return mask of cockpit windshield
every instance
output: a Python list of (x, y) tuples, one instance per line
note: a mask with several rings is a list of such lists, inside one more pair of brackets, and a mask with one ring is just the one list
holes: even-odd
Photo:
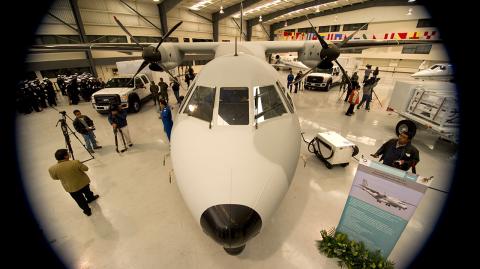
[(219, 125), (249, 125), (249, 93), (247, 87), (221, 87), (220, 92), (217, 123)]
[(215, 88), (210, 87), (198, 86), (191, 95), (191, 97), (183, 113), (188, 114), (188, 115), (208, 122), (212, 122), (213, 108), (214, 106)]
[(254, 87), (255, 105), (255, 119), (257, 123), (279, 116), (287, 112), (278, 93), (273, 85), (267, 85), (269, 86)]
[(127, 86), (127, 83), (132, 79), (130, 78), (111, 78), (106, 84), (105, 88), (112, 88), (125, 87), (132, 88), (133, 86), (133, 79)]

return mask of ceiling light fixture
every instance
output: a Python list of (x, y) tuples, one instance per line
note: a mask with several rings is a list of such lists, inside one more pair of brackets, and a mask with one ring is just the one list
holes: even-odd
[(222, 7), (221, 5), (219, 13), (222, 14), (224, 13), (223, 9), (223, 5)]
[(318, 12), (316, 13), (320, 12), (319, 6), (317, 6), (315, 12)]
[(259, 22), (262, 22), (262, 16), (260, 14), (259, 18)]
[(408, 0), (409, 3), (415, 2), (417, 0)]
[(152, 0), (155, 2), (159, 2), (161, 0)]
[(405, 15), (412, 15), (412, 8), (409, 8), (408, 13)]
[(288, 25), (286, 20), (284, 26), (285, 27), (289, 26)]
[(199, 2), (196, 4), (190, 7), (189, 9), (194, 10), (200, 10), (200, 9), (205, 7), (210, 4), (212, 4), (212, 0), (204, 0), (200, 2)]

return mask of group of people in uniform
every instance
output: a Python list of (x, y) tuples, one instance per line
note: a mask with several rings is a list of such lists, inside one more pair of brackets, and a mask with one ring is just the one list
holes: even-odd
[[(37, 78), (32, 80), (25, 80), (18, 83), (16, 91), (16, 108), (19, 113), (28, 114), (34, 111), (39, 112), (48, 107), (49, 106), (57, 106), (57, 97), (55, 88), (53, 82), (47, 78), (40, 80)], [(69, 100), (69, 104), (77, 105), (81, 98), (86, 101), (90, 101), (93, 93), (105, 87), (105, 83), (99, 77), (98, 79), (94, 77), (89, 73), (84, 73), (80, 75), (76, 74), (68, 76), (64, 75), (58, 75), (56, 82), (63, 96), (67, 96)]]

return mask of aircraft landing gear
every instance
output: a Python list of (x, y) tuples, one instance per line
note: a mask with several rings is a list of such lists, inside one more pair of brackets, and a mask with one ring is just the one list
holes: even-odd
[(234, 248), (225, 248), (224, 246), (224, 250), (230, 255), (239, 255), (244, 249), (246, 245), (242, 245), (242, 246)]

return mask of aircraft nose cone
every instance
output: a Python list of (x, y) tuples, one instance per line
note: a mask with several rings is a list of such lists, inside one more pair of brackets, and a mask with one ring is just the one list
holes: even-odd
[(253, 209), (247, 206), (235, 204), (222, 204), (213, 206), (204, 211), (201, 217), (200, 223), (205, 233), (224, 247), (225, 251), (232, 255), (236, 255), (243, 251), (244, 248), (247, 241), (255, 236), (261, 230), (262, 222), (260, 215)]

